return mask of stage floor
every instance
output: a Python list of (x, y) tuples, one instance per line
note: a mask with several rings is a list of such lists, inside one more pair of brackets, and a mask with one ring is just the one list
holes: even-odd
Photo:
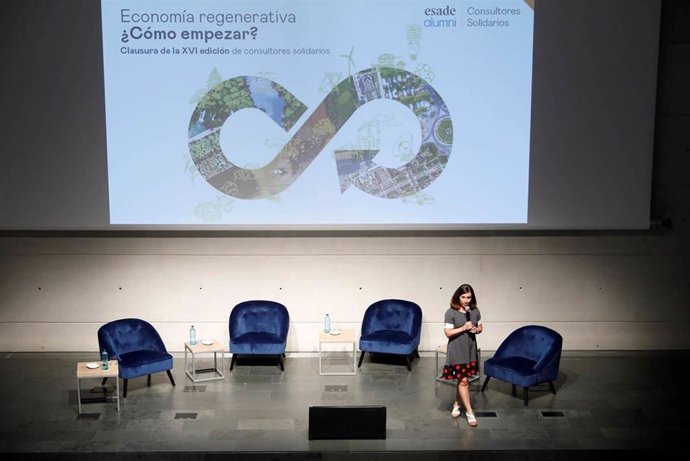
[[(143, 459), (225, 459), (239, 456), (258, 459), (354, 459), (445, 459), (471, 453), (475, 459), (607, 459), (631, 450), (684, 449), (690, 445), (690, 395), (686, 379), (690, 352), (564, 352), (554, 396), (546, 385), (530, 391), (529, 406), (524, 407), (521, 388), (513, 398), (509, 384), (493, 380), (483, 394), (475, 382), (471, 394), (479, 425), (471, 429), (463, 418), (453, 419), (450, 415), (454, 386), (434, 380), (435, 358), (426, 356), (413, 362), (412, 372), (379, 356), (373, 363), (368, 355), (356, 376), (320, 376), (317, 357), (286, 357), (284, 373), (269, 361), (251, 365), (241, 363), (222, 380), (194, 384), (184, 374), (184, 358), (175, 358), (173, 373), (177, 386), (172, 388), (165, 373), (154, 375), (149, 388), (145, 378), (130, 380), (127, 399), (121, 399), (121, 411), (116, 411), (114, 402), (84, 404), (82, 417), (77, 415), (75, 362), (96, 359), (92, 353), (4, 353), (0, 355), (0, 458), (42, 454), (43, 459), (116, 459), (128, 453)], [(315, 405), (385, 405), (387, 407), (386, 440), (308, 440), (308, 407)], [(82, 396), (101, 396), (99, 379), (82, 383)]]

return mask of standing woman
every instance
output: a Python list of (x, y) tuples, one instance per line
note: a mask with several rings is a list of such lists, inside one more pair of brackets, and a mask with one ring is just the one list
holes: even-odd
[(450, 308), (445, 312), (444, 327), (444, 332), (448, 340), (446, 363), (443, 370), (442, 378), (449, 380), (453, 379), (457, 380), (456, 395), (451, 414), (455, 419), (461, 415), (461, 404), (465, 407), (468, 424), (473, 427), (477, 426), (477, 421), (472, 410), (469, 393), (469, 378), (478, 375), (478, 359), (476, 335), (483, 331), (480, 312), (477, 306), (477, 300), (473, 288), (468, 284), (462, 284), (454, 293), (450, 302)]

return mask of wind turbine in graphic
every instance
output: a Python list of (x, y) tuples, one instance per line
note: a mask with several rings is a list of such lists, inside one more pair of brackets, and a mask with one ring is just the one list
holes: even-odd
[(354, 49), (354, 47), (352, 47), (350, 53), (348, 54), (343, 54), (338, 56), (346, 58), (348, 59), (348, 76), (351, 76), (351, 70), (354, 66), (355, 69), (356, 67), (355, 63), (352, 57)]

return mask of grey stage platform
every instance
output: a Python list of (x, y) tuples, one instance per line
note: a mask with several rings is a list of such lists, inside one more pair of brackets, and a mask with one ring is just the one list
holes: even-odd
[[(530, 405), (524, 408), (520, 388), (514, 398), (508, 384), (493, 380), (482, 395), (473, 384), (472, 399), (479, 416), (479, 428), (469, 428), (464, 419), (451, 419), (450, 410), (454, 387), (434, 380), (434, 357), (416, 359), (410, 374), (403, 365), (371, 362), (368, 357), (356, 376), (319, 376), (317, 358), (287, 357), (284, 372), (270, 362), (238, 366), (222, 380), (194, 386), (185, 376), (183, 358), (176, 358), (173, 373), (178, 385), (173, 389), (165, 374), (154, 375), (149, 388), (144, 377), (130, 381), (128, 396), (118, 413), (111, 402), (84, 405), (85, 417), (77, 418), (75, 362), (92, 359), (91, 354), (42, 354), (0, 353), (0, 458), (101, 460), (116, 459), (181, 459), (188, 460), (243, 459), (403, 460), (414, 459), (607, 459), (627, 457), (634, 450), (683, 450), (690, 445), (690, 394), (685, 376), (690, 360), (690, 351), (666, 352), (564, 352), (555, 397), (546, 387), (530, 392)], [(307, 440), (309, 405), (373, 405), (387, 406), (387, 438), (383, 440)], [(100, 382), (82, 388), (98, 396)]]

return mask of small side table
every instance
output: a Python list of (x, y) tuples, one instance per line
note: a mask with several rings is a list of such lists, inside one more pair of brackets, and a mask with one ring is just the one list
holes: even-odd
[[(340, 335), (332, 335), (323, 331), (320, 332), (319, 337), (319, 375), (355, 375), (357, 370), (356, 363), (356, 335), (354, 330), (347, 329), (345, 330), (340, 330)], [(324, 372), (322, 367), (323, 361), (323, 350), (322, 345), (325, 343), (331, 344), (338, 343), (346, 343), (352, 345), (353, 367), (353, 372)]]
[[(209, 345), (204, 344), (200, 341), (193, 345), (187, 342), (185, 344), (185, 374), (194, 382), (200, 382), (224, 379), (224, 347), (218, 340), (213, 340), (213, 343)], [(195, 359), (196, 355), (204, 353), (213, 353), (213, 368), (196, 369)], [(197, 373), (213, 373), (213, 376), (203, 377), (198, 377)], [(217, 353), (221, 355), (220, 367), (219, 369)], [(188, 365), (188, 353), (191, 354), (191, 364)]]
[(119, 388), (119, 381), (118, 377), (119, 373), (119, 369), (117, 360), (110, 360), (109, 365), (107, 370), (104, 370), (99, 367), (93, 369), (87, 368), (86, 363), (96, 363), (94, 362), (78, 362), (76, 368), (77, 390), (78, 413), (81, 414), (81, 407), (82, 399), (81, 401), (80, 381), (81, 379), (90, 378), (109, 378), (114, 377), (116, 382), (116, 390), (115, 394), (117, 411), (120, 411)]

